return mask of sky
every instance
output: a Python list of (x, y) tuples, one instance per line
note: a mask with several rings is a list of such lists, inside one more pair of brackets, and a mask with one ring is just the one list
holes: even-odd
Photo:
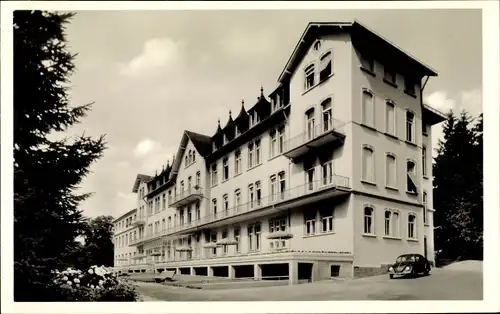
[[(276, 80), (305, 28), (309, 22), (333, 22), (358, 20), (438, 72), (438, 77), (429, 79), (424, 91), (424, 100), (435, 108), (445, 112), (467, 110), (473, 117), (482, 112), (482, 55), (481, 10), (378, 10), (262, 11), (79, 11), (66, 30), (70, 51), (78, 54), (75, 60), (76, 70), (72, 78), (71, 101), (73, 105), (95, 102), (89, 115), (69, 130), (70, 134), (105, 135), (109, 146), (102, 158), (92, 165), (91, 172), (81, 185), (81, 192), (95, 192), (93, 196), (81, 205), (85, 216), (110, 215), (117, 217), (134, 208), (137, 199), (131, 188), (138, 173), (152, 174), (168, 162), (176, 152), (184, 129), (213, 136), (219, 119), (224, 127), (231, 109), (233, 117), (240, 111), (242, 98), (248, 108), (256, 102), (262, 84), (266, 95), (276, 87)], [(433, 149), (437, 148), (437, 139), (442, 137), (441, 124), (433, 127)]]

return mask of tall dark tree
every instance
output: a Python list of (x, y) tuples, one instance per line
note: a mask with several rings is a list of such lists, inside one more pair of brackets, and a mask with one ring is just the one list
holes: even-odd
[(56, 132), (67, 131), (69, 127), (81, 120), (90, 109), (90, 104), (74, 107), (70, 106), (68, 97), (69, 79), (74, 70), (73, 62), (75, 55), (68, 52), (64, 28), (74, 14), (36, 11), (14, 11), (14, 295), (16, 301), (37, 301), (50, 300), (51, 270), (61, 268), (72, 264), (70, 252), (78, 246), (76, 237), (83, 234), (85, 224), (78, 206), (80, 202), (88, 198), (91, 194), (78, 194), (76, 190), (84, 177), (88, 174), (90, 165), (102, 156), (105, 145), (104, 136), (94, 139), (84, 135), (69, 139), (50, 141), (48, 135)]
[(440, 141), (438, 151), (433, 169), (434, 181), (434, 197), (436, 236), (436, 249), (441, 250), (444, 258), (463, 258), (482, 259), (482, 214), (483, 209), (482, 194), (483, 181), (482, 174), (482, 116), (476, 126), (471, 125), (473, 120), (464, 110), (457, 119), (452, 112), (448, 113), (448, 118), (443, 127), (444, 135), (444, 141)]
[(85, 233), (85, 244), (82, 249), (86, 255), (88, 266), (95, 265), (113, 266), (114, 260), (114, 245), (112, 240), (113, 236), (113, 216), (100, 216), (89, 220), (87, 230)]

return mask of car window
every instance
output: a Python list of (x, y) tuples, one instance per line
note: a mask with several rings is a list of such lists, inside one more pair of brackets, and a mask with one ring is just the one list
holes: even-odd
[(406, 262), (411, 262), (415, 261), (415, 256), (411, 255), (401, 255), (403, 256), (399, 256), (396, 261), (397, 263)]

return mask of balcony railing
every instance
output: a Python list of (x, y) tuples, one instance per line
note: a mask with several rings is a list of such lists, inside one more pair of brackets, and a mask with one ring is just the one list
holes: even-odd
[(336, 143), (341, 143), (341, 140), (345, 137), (344, 128), (345, 123), (335, 119), (330, 119), (326, 121), (322, 121), (322, 124), (311, 127), (306, 130), (302, 133), (285, 141), (285, 151), (284, 155), (290, 158), (296, 158), (308, 152), (313, 148), (318, 148), (324, 145)]
[(310, 196), (338, 188), (350, 189), (350, 178), (337, 175), (332, 175), (286, 190), (273, 193), (263, 198), (235, 206), (219, 212), (190, 221), (185, 222), (181, 225), (174, 226), (174, 227), (153, 233), (133, 240), (129, 245), (135, 245), (142, 242), (158, 238), (192, 228), (204, 225), (228, 218), (251, 212), (271, 206), (283, 205), (287, 202), (299, 199), (306, 196)]
[(134, 226), (138, 226), (146, 224), (146, 217), (144, 216), (138, 216), (134, 221), (133, 219), (132, 223)]
[(203, 193), (201, 188), (199, 187), (191, 187), (186, 190), (181, 192), (174, 196), (170, 198), (169, 199), (169, 206), (176, 207), (184, 206), (185, 205), (199, 199), (203, 197)]

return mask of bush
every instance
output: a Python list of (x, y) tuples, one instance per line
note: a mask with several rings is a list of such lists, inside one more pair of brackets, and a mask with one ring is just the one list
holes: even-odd
[(139, 296), (134, 285), (125, 279), (119, 278), (110, 270), (103, 267), (91, 266), (87, 271), (77, 270), (69, 268), (63, 272), (54, 271), (55, 278), (53, 282), (56, 296), (61, 301), (137, 301)]

